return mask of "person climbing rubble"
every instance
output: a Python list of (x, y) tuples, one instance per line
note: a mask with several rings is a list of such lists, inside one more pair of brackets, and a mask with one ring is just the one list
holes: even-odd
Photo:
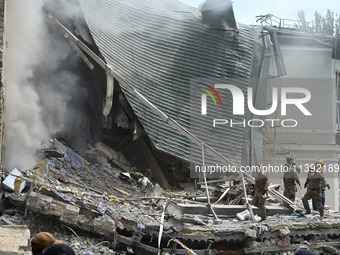
[(294, 202), (295, 200), (295, 195), (297, 191), (297, 189), (296, 184), (297, 184), (301, 187), (301, 186), (297, 173), (299, 171), (299, 167), (298, 169), (294, 160), (294, 156), (290, 155), (289, 154), (286, 158), (287, 162), (284, 167), (284, 174), (283, 178), (284, 186), (284, 196), (285, 196), (289, 199)]
[(269, 181), (266, 175), (264, 175), (259, 167), (257, 167), (255, 175), (254, 173), (255, 181), (255, 194), (253, 198), (252, 205), (258, 207), (261, 213), (261, 221), (265, 220), (267, 215), (266, 214), (266, 210), (265, 206), (266, 198), (264, 197), (267, 193), (268, 191)]
[(52, 245), (60, 244), (64, 243), (60, 240), (56, 240), (54, 236), (51, 233), (47, 232), (39, 232), (33, 237), (31, 241), (32, 253), (34, 255), (41, 255), (44, 249)]
[(324, 177), (321, 173), (317, 171), (315, 166), (312, 166), (309, 171), (306, 181), (303, 188), (307, 188), (307, 192), (306, 193), (302, 199), (303, 205), (305, 209), (307, 214), (311, 213), (308, 201), (309, 199), (314, 198), (317, 204), (317, 207), (321, 218), (324, 217), (324, 209), (322, 203), (322, 188), (326, 187), (331, 188), (330, 187), (326, 182), (325, 178)]

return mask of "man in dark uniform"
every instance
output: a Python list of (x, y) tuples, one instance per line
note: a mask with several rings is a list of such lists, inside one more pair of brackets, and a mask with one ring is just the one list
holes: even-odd
[(315, 168), (313, 167), (312, 167), (305, 183), (304, 187), (308, 189), (306, 193), (302, 199), (303, 204), (307, 214), (311, 213), (308, 201), (309, 199), (314, 198), (316, 202), (318, 210), (320, 214), (320, 218), (324, 216), (324, 209), (322, 203), (322, 188), (328, 186), (325, 179), (321, 173), (317, 172)]
[(258, 207), (261, 213), (261, 215), (262, 221), (266, 219), (266, 211), (265, 204), (266, 198), (265, 200), (264, 196), (267, 192), (268, 191), (269, 181), (266, 175), (265, 175), (261, 172), (260, 168), (257, 168), (257, 173), (255, 173), (255, 194), (253, 198), (252, 204), (257, 207)]
[(284, 195), (290, 200), (294, 202), (295, 200), (295, 195), (297, 191), (296, 183), (297, 184), (301, 187), (301, 185), (297, 174), (297, 170), (296, 165), (294, 162), (294, 157), (291, 155), (289, 155), (285, 158), (287, 159), (287, 163), (285, 164), (283, 180), (284, 182)]
[[(316, 171), (317, 172), (319, 172), (323, 177), (324, 175), (324, 173), (322, 169), (324, 166), (324, 161), (319, 159), (318, 160), (314, 165), (313, 167), (315, 167)], [(328, 187), (329, 190), (330, 188), (329, 184), (326, 185), (326, 186), (322, 187), (321, 188), (322, 198), (322, 202), (323, 208), (325, 205), (325, 191), (326, 187)], [(313, 210), (317, 210), (317, 207), (315, 199), (312, 198), (312, 202)]]

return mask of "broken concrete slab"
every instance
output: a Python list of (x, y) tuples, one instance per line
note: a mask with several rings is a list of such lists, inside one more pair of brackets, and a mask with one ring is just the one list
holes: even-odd
[(31, 192), (28, 200), (27, 201), (27, 207), (34, 212), (41, 212), (48, 211), (50, 210), (50, 206), (53, 200), (53, 198), (45, 195), (34, 192)]
[[(245, 206), (243, 205), (212, 205), (217, 215), (226, 215), (235, 216), (236, 214), (245, 210)], [(206, 214), (210, 214), (211, 212), (207, 205), (201, 204), (178, 204), (182, 209), (184, 214), (199, 214), (203, 215)], [(268, 216), (278, 214), (288, 214), (292, 211), (284, 207), (278, 206), (267, 206), (265, 207), (269, 210), (267, 214)], [(254, 207), (253, 208), (254, 214), (258, 214), (258, 216), (260, 212), (259, 212), (258, 208)]]
[(29, 246), (30, 235), (30, 231), (27, 226), (1, 226), (0, 229), (0, 254), (5, 255), (31, 255), (31, 252)]
[(248, 237), (256, 239), (257, 235), (257, 231), (249, 228), (248, 227), (245, 231), (245, 236)]
[(60, 156), (65, 157), (66, 153), (67, 153), (67, 149), (65, 147), (61, 142), (56, 139), (51, 139), (50, 142), (51, 143), (49, 147), (45, 149), (53, 150), (51, 149), (55, 149), (56, 154), (52, 156), (56, 156), (58, 154), (59, 158)]
[[(178, 220), (182, 220), (181, 219), (184, 213), (183, 212), (183, 208), (180, 206), (171, 201), (168, 201), (166, 205), (166, 210), (170, 216), (171, 216)], [(166, 201), (165, 199), (160, 199), (157, 201), (157, 205), (161, 208)]]
[(61, 216), (61, 221), (67, 223), (73, 223), (77, 221), (77, 218), (80, 212), (80, 209), (78, 207), (68, 204), (67, 203), (65, 208), (64, 206), (64, 212)]
[(76, 206), (61, 202), (50, 197), (42, 194), (37, 193), (32, 191), (30, 194), (29, 198), (27, 201), (27, 208), (31, 211), (41, 213), (47, 215), (54, 215), (60, 217), (61, 221), (63, 221), (66, 223), (73, 223), (73, 224), (77, 222), (77, 220), (76, 220), (80, 210), (80, 208)]
[(158, 183), (156, 183), (153, 189), (146, 193), (146, 196), (151, 198), (160, 197), (164, 194), (164, 190), (162, 189)]
[(115, 164), (122, 169), (126, 171), (131, 171), (131, 168), (130, 163), (129, 163), (121, 152), (118, 152), (114, 150), (108, 146), (100, 142), (99, 142), (95, 144), (95, 147), (101, 155), (107, 158)]
[(1, 220), (4, 222), (8, 225), (13, 225), (11, 226), (16, 225), (6, 217), (5, 216), (1, 216), (0, 219)]
[(11, 204), (17, 207), (24, 207), (26, 203), (27, 197), (27, 193), (21, 193), (17, 196), (16, 197), (14, 193), (9, 193), (5, 192), (5, 196)]
[(28, 210), (39, 213), (45, 215), (53, 216), (57, 216), (61, 222), (66, 223), (72, 226), (92, 232), (98, 234), (103, 235), (109, 238), (113, 238), (113, 234), (115, 229), (115, 220), (111, 216), (105, 215), (101, 215), (98, 213), (91, 213), (92, 209), (83, 209), (82, 214), (78, 206), (65, 203), (36, 192), (31, 192), (30, 196), (27, 202), (27, 206)]
[[(6, 189), (10, 191), (14, 191), (15, 189), (15, 180), (18, 176), (22, 177), (23, 176), (21, 172), (17, 169), (15, 167), (5, 179), (2, 183), (4, 189)], [(25, 188), (26, 182), (23, 180), (20, 185), (20, 187), (19, 192), (20, 192)]]

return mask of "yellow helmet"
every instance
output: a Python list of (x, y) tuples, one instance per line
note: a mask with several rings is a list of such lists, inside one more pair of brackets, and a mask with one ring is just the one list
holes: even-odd
[(324, 165), (324, 161), (319, 159), (316, 163), (318, 164), (316, 165), (320, 165), (322, 168)]
[(292, 160), (294, 160), (294, 156), (292, 155), (287, 155), (286, 158), (287, 161)]

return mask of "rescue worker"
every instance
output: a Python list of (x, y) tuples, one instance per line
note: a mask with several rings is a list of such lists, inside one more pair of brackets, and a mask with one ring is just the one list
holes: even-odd
[(324, 209), (322, 203), (322, 188), (328, 186), (325, 179), (322, 174), (316, 171), (315, 167), (311, 167), (309, 171), (310, 172), (307, 177), (304, 187), (308, 189), (306, 193), (302, 199), (303, 205), (305, 209), (307, 214), (311, 213), (308, 201), (309, 199), (314, 198), (316, 202), (318, 210), (320, 214), (320, 218), (324, 217)]
[(297, 173), (300, 173), (301, 171), (301, 170), (298, 166), (297, 168), (295, 161), (294, 163), (295, 157), (294, 155), (287, 155), (286, 160), (287, 161), (284, 166), (284, 168), (288, 170), (289, 169), (292, 167), (295, 167)]
[[(324, 161), (319, 159), (315, 164), (316, 171), (320, 173), (324, 176), (323, 170), (322, 169), (324, 166)], [(330, 188), (329, 184), (326, 184), (326, 186), (320, 188), (323, 190), (321, 191), (322, 195), (322, 204), (324, 208), (325, 202), (325, 190), (327, 186), (329, 190)], [(317, 207), (315, 199), (312, 198), (312, 202), (313, 210), (317, 210)]]
[(297, 168), (295, 163), (294, 162), (294, 158), (291, 154), (286, 157), (287, 163), (285, 164), (283, 180), (284, 184), (284, 194), (287, 198), (293, 202), (295, 201), (295, 195), (297, 191), (296, 183), (297, 184), (301, 187), (301, 186), (297, 173), (298, 168)]
[(260, 168), (257, 168), (255, 175), (254, 174), (255, 180), (255, 194), (253, 198), (252, 205), (257, 206), (261, 213), (261, 221), (265, 220), (266, 218), (266, 211), (265, 204), (266, 200), (264, 196), (268, 191), (269, 181), (267, 177), (267, 176), (262, 173)]
[(286, 161), (285, 166), (286, 167), (290, 168), (291, 166), (294, 162), (294, 156), (292, 155), (288, 155), (287, 154), (286, 159), (287, 163)]

